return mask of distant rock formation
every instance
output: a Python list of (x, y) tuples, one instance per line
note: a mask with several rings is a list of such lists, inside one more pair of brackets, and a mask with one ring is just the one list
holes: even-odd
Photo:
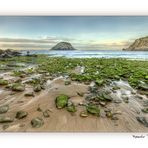
[(4, 50), (0, 49), (0, 58), (10, 58), (16, 56), (20, 56), (21, 54), (21, 53), (15, 50), (10, 49)]
[(76, 50), (70, 43), (66, 42), (61, 42), (55, 45), (55, 46), (50, 49), (52, 50)]
[(146, 37), (140, 38), (135, 40), (133, 44), (132, 44), (127, 48), (122, 50), (133, 51), (148, 51), (148, 36)]

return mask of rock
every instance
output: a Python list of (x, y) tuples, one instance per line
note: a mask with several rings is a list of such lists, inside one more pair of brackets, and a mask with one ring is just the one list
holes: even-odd
[(145, 82), (140, 82), (138, 86), (139, 89), (146, 91), (148, 90), (148, 84), (144, 83)]
[(140, 95), (136, 95), (136, 99), (137, 98), (141, 100), (143, 100), (143, 97)]
[(145, 100), (143, 103), (144, 108), (145, 107), (148, 107), (148, 100)]
[(106, 101), (109, 102), (113, 100), (113, 99), (108, 93), (104, 92), (99, 92), (97, 98), (102, 101)]
[(21, 54), (21, 53), (15, 50), (11, 49), (6, 49), (8, 50), (0, 50), (0, 58), (10, 58), (16, 56), (20, 56)]
[(55, 104), (56, 102), (56, 107), (59, 109), (61, 109), (67, 106), (69, 97), (65, 95), (58, 95), (60, 96), (56, 97)]
[(70, 85), (71, 83), (71, 81), (65, 81), (65, 85)]
[(0, 85), (8, 85), (8, 80), (0, 79)]
[(21, 83), (22, 82), (21, 78), (17, 78), (13, 79), (14, 83)]
[(40, 106), (38, 105), (37, 111), (42, 112), (42, 110)]
[(34, 97), (35, 96), (33, 91), (31, 91), (26, 93), (25, 92), (24, 96), (28, 97), (32, 96), (30, 97)]
[(89, 81), (85, 81), (84, 84), (86, 85), (90, 85), (90, 82)]
[(90, 104), (86, 106), (86, 109), (88, 113), (99, 116), (100, 112), (100, 110), (96, 105), (92, 105)]
[(85, 96), (84, 95), (84, 93), (82, 92), (77, 92), (77, 94), (81, 97)]
[(111, 119), (112, 120), (118, 120), (120, 119), (116, 116), (112, 116)]
[(113, 86), (112, 89), (115, 90), (119, 90), (121, 88), (118, 86)]
[(31, 124), (33, 128), (38, 128), (44, 125), (44, 122), (42, 118), (38, 117), (35, 118), (31, 120)]
[(136, 117), (137, 121), (138, 121), (146, 127), (148, 127), (148, 122), (146, 118), (144, 117)]
[(126, 103), (129, 103), (129, 98), (127, 97), (123, 97), (123, 101)]
[(16, 102), (18, 103), (24, 103), (24, 101), (20, 100), (18, 101)]
[(50, 49), (53, 50), (75, 50), (75, 49), (70, 43), (66, 42), (61, 42), (59, 43)]
[(23, 111), (18, 111), (16, 114), (16, 118), (18, 119), (22, 119), (24, 118), (29, 114), (27, 112)]
[(90, 86), (89, 89), (90, 92), (96, 94), (94, 93), (98, 93), (98, 87), (94, 86)]
[(5, 106), (0, 106), (0, 114), (6, 113), (9, 109), (9, 106), (7, 105), (3, 105)]
[(148, 108), (144, 108), (140, 110), (143, 111), (141, 112), (148, 113)]
[(9, 126), (8, 124), (7, 124), (5, 125), (4, 126), (3, 124), (2, 129), (5, 130), (10, 127)]
[(127, 48), (122, 50), (136, 51), (148, 51), (148, 36), (145, 37), (143, 37), (135, 40), (134, 43), (133, 43)]
[(26, 76), (26, 74), (22, 74), (24, 73), (20, 74), (19, 78), (20, 77), (21, 78), (25, 78)]
[(106, 112), (106, 116), (109, 118), (112, 118), (113, 116), (112, 112), (111, 111), (107, 111), (109, 112)]
[(122, 100), (117, 99), (112, 102), (119, 104), (122, 103)]
[(11, 89), (14, 91), (20, 91), (21, 92), (25, 90), (25, 86), (23, 84), (19, 83), (14, 83), (13, 85), (12, 83)]
[(13, 122), (15, 120), (13, 118), (6, 116), (0, 116), (0, 123), (6, 123)]
[(41, 86), (40, 84), (41, 88), (41, 89), (45, 90), (46, 86), (42, 84)]
[(148, 97), (148, 91), (139, 90), (141, 91), (137, 91), (142, 95), (147, 95)]
[(45, 110), (43, 113), (43, 116), (46, 118), (50, 117), (49, 112), (49, 110)]
[(77, 110), (74, 104), (72, 103), (67, 106), (67, 111), (68, 111), (73, 113), (77, 111)]
[(103, 79), (99, 79), (95, 81), (95, 84), (99, 86), (102, 86), (104, 82), (104, 80)]
[(112, 114), (114, 115), (118, 115), (116, 114), (121, 115), (122, 113), (122, 112), (118, 110), (117, 111)]
[(34, 87), (34, 91), (37, 92), (41, 91), (42, 87), (41, 89), (41, 85), (37, 84), (39, 85), (37, 85)]
[(80, 117), (88, 117), (88, 113), (86, 111), (82, 111), (80, 114)]
[(106, 106), (106, 102), (101, 101), (98, 103), (102, 106)]

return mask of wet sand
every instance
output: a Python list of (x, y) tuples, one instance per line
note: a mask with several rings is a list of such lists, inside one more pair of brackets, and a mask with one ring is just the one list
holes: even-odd
[[(40, 92), (35, 92), (35, 96), (26, 97), (24, 94), (29, 91), (33, 91), (33, 88), (29, 85), (25, 84), (25, 91), (21, 92), (14, 92), (5, 88), (5, 87), (0, 86), (0, 106), (5, 105), (9, 105), (9, 109), (7, 113), (1, 115), (9, 116), (14, 118), (14, 122), (10, 123), (0, 123), (0, 131), (3, 132), (148, 132), (148, 127), (145, 127), (144, 125), (137, 121), (136, 116), (143, 116), (148, 118), (148, 115), (140, 111), (143, 107), (143, 102), (148, 99), (145, 95), (140, 95), (134, 90), (125, 82), (120, 81), (115, 84), (121, 87), (117, 90), (112, 93), (113, 101), (107, 104), (105, 108), (107, 109), (111, 109), (118, 118), (118, 120), (112, 120), (106, 117), (104, 110), (104, 107), (100, 107), (101, 110), (100, 117), (95, 116), (91, 115), (85, 118), (80, 116), (80, 112), (84, 110), (84, 106), (80, 106), (85, 102), (85, 98), (90, 92), (88, 91), (89, 85), (72, 81), (70, 85), (65, 85), (65, 78), (59, 77), (52, 80), (47, 81), (45, 89)], [(69, 96), (71, 101), (76, 105), (77, 109), (77, 113), (70, 113), (65, 109), (57, 109), (55, 105), (55, 99), (59, 94), (64, 94)], [(40, 117), (44, 120), (44, 125), (39, 128), (33, 128), (30, 123), (33, 118)], [(15, 118), (16, 112), (20, 110), (28, 112), (28, 116), (25, 118), (19, 120)], [(36, 111), (39, 106), (43, 111), (48, 109), (49, 111), (50, 117), (46, 118), (44, 117), (42, 112)], [(6, 73), (2, 76), (6, 79), (13, 81), (17, 77), (10, 76), (10, 73)], [(129, 97), (129, 103), (125, 103), (122, 98), (123, 95)], [(79, 96), (77, 92), (84, 93), (83, 97)], [(30, 78), (23, 78), (24, 82)], [(111, 86), (106, 86), (107, 89), (110, 89)], [(5, 128), (8, 124), (10, 126), (4, 129)]]

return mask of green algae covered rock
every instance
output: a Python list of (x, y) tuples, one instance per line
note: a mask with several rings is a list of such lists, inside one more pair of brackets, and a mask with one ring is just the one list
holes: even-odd
[(11, 89), (14, 91), (20, 91), (20, 92), (25, 90), (25, 86), (23, 84), (19, 83), (14, 83), (13, 85), (12, 83)]
[(67, 111), (72, 112), (73, 113), (77, 111), (77, 110), (74, 104), (73, 103), (67, 106)]
[(113, 100), (114, 99), (110, 96), (111, 95), (106, 92), (101, 92), (99, 93), (98, 94), (97, 98), (102, 101), (106, 101), (109, 102)]
[(66, 95), (62, 95), (64, 94), (60, 95), (57, 97), (56, 96), (55, 104), (56, 102), (56, 107), (59, 109), (61, 109), (67, 106), (69, 97)]
[(0, 85), (8, 85), (8, 80), (0, 79)]
[(91, 114), (99, 116), (98, 115), (100, 114), (100, 110), (96, 105), (92, 105), (90, 104), (86, 106), (86, 108), (87, 112)]
[(103, 79), (98, 79), (95, 81), (96, 85), (100, 86), (103, 85), (104, 81)]
[(144, 108), (143, 107), (142, 112), (147, 113), (148, 113), (148, 108)]

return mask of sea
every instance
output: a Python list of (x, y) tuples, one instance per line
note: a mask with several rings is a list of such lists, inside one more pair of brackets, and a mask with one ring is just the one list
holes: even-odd
[(27, 52), (27, 51), (31, 52), (28, 54), (43, 54), (47, 55), (51, 57), (59, 57), (76, 58), (121, 58), (143, 60), (148, 60), (148, 51), (129, 51), (113, 50), (72, 50), (64, 51), (66, 50), (62, 51), (56, 50), (58, 51), (54, 50), (24, 50), (21, 52), (25, 55)]

